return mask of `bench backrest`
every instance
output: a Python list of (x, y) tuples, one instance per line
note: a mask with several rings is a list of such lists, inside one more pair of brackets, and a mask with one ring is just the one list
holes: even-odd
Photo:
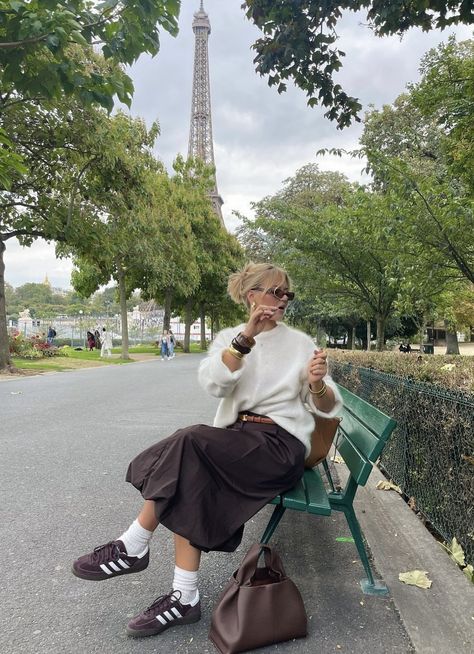
[(396, 421), (386, 415), (378, 409), (343, 387), (338, 385), (344, 404), (342, 415), (343, 420), (340, 424), (336, 442), (338, 450), (350, 471), (352, 478), (360, 485), (365, 485), (371, 472), (373, 464), (380, 455), (389, 437), (396, 425)]

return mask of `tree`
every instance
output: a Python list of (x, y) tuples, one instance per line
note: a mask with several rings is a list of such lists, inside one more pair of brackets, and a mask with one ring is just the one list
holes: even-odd
[[(438, 313), (439, 306), (447, 309), (447, 328), (456, 343), (455, 322), (444, 299), (450, 286), (455, 292), (462, 280), (474, 281), (474, 241), (466, 235), (474, 232), (474, 201), (473, 188), (474, 152), (472, 145), (474, 130), (472, 111), (474, 104), (474, 42), (456, 43), (455, 38), (432, 50), (421, 60), (421, 81), (409, 87), (408, 92), (397, 98), (393, 105), (367, 114), (361, 143), (374, 177), (374, 186), (387, 194), (398, 215), (392, 228), (399, 233), (400, 254), (405, 270), (413, 269), (412, 278), (414, 286), (408, 294), (416, 307), (415, 314), (421, 316), (421, 330), (429, 314)], [(414, 297), (413, 288), (419, 290), (418, 299)]]
[[(398, 245), (392, 238), (390, 226), (392, 208), (383, 195), (369, 192), (347, 181), (337, 173), (322, 173), (315, 167), (305, 167), (305, 175), (312, 169), (312, 185), (303, 189), (295, 181), (301, 177), (301, 170), (291, 179), (286, 181), (286, 187), (272, 198), (268, 198), (257, 204), (255, 225), (271, 235), (274, 254), (288, 269), (296, 284), (298, 291), (303, 290), (303, 299), (320, 298), (333, 305), (332, 316), (346, 317), (351, 325), (355, 317), (377, 321), (377, 349), (383, 349), (386, 320), (395, 312), (395, 304), (403, 276), (396, 253)], [(297, 189), (294, 195), (290, 192), (293, 187)]]
[(263, 37), (257, 40), (253, 47), (257, 54), (254, 60), (257, 72), (262, 76), (266, 75), (270, 86), (276, 85), (279, 93), (286, 91), (286, 81), (290, 79), (308, 96), (308, 105), (313, 106), (320, 104), (328, 109), (325, 115), (328, 119), (336, 121), (338, 128), (343, 128), (360, 119), (361, 105), (357, 99), (348, 95), (334, 79), (334, 75), (340, 70), (345, 53), (337, 48), (337, 24), (344, 11), (367, 10), (367, 22), (376, 35), (381, 36), (395, 34), (402, 35), (412, 27), (420, 27), (425, 31), (440, 29), (459, 23), (474, 24), (473, 4), (467, 0), (361, 0), (331, 0), (323, 2), (316, 0), (278, 0), (245, 0), (242, 6), (247, 16), (263, 33)]
[(107, 132), (102, 134), (104, 140), (96, 138), (96, 150), (90, 154), (80, 183), (101, 219), (94, 234), (83, 235), (78, 239), (71, 238), (61, 249), (61, 254), (75, 254), (78, 268), (72, 276), (73, 284), (84, 295), (89, 296), (101, 286), (107, 284), (112, 276), (117, 285), (120, 302), (122, 333), (122, 358), (128, 359), (127, 299), (140, 283), (146, 263), (155, 249), (161, 251), (166, 236), (157, 230), (155, 221), (148, 219), (154, 196), (153, 189), (160, 176), (165, 176), (162, 166), (153, 156), (151, 150), (158, 132), (156, 125), (147, 130), (144, 122), (119, 113), (107, 121)]
[[(34, 99), (43, 103), (68, 95), (74, 95), (83, 105), (98, 104), (112, 110), (115, 95), (125, 104), (130, 105), (133, 88), (130, 78), (114, 64), (132, 64), (143, 51), (155, 55), (159, 49), (159, 27), (175, 36), (178, 31), (177, 21), (181, 0), (164, 0), (160, 3), (149, 0), (104, 0), (96, 3), (86, 0), (16, 0), (0, 2), (0, 114), (6, 108), (24, 99)], [(11, 175), (21, 170), (21, 160), (12, 148), (6, 148), (0, 155), (0, 180), (5, 188), (9, 186)], [(101, 50), (101, 57), (92, 58), (92, 46)], [(97, 65), (98, 60), (110, 60), (111, 65)], [(9, 138), (8, 132), (0, 132), (0, 139)]]
[(173, 307), (184, 316), (185, 328), (184, 351), (189, 351), (191, 325), (198, 316), (201, 320), (201, 343), (205, 348), (205, 318), (206, 312), (211, 315), (214, 323), (218, 322), (220, 315), (236, 315), (236, 310), (226, 300), (227, 279), (230, 272), (236, 269), (242, 260), (242, 251), (236, 239), (227, 233), (213, 209), (208, 193), (213, 184), (213, 168), (205, 165), (202, 161), (190, 159), (186, 161), (179, 157), (174, 164), (175, 175), (173, 179), (180, 189), (182, 208), (190, 224), (193, 236), (195, 261), (198, 269), (198, 282), (193, 290), (182, 293), (173, 292)]

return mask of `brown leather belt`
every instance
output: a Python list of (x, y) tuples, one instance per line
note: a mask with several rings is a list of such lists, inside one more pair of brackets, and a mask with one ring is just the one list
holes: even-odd
[(238, 416), (238, 420), (244, 422), (250, 422), (264, 424), (276, 424), (272, 419), (264, 416), (257, 416), (245, 414), (239, 414)]

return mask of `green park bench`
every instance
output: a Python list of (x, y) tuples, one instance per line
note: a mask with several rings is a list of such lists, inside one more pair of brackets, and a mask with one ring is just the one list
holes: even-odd
[(354, 509), (353, 503), (358, 487), (366, 484), (372, 470), (373, 464), (381, 454), (389, 437), (396, 426), (396, 422), (373, 406), (338, 384), (344, 403), (341, 414), (342, 420), (338, 428), (336, 446), (346, 465), (350, 474), (344, 489), (336, 490), (326, 460), (322, 464), (327, 476), (330, 489), (326, 489), (319, 467), (305, 470), (303, 477), (293, 489), (273, 499), (271, 503), (276, 505), (268, 524), (261, 539), (261, 543), (268, 543), (287, 509), (302, 511), (315, 515), (328, 516), (334, 511), (342, 511), (346, 518), (367, 577), (360, 582), (364, 593), (372, 595), (386, 595), (388, 590), (385, 584), (374, 579), (361, 531)]

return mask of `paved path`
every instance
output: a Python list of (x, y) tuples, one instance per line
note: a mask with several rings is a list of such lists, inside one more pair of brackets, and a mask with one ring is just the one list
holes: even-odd
[[(210, 612), (217, 593), (237, 566), (248, 546), (261, 535), (271, 507), (267, 507), (248, 524), (241, 548), (234, 554), (214, 553), (204, 556), (200, 584), (204, 610), (202, 622), (139, 641), (128, 638), (124, 632), (127, 620), (170, 587), (173, 563), (170, 533), (160, 528), (153, 540), (152, 563), (145, 573), (98, 583), (81, 581), (70, 574), (71, 560), (119, 534), (135, 516), (141, 500), (134, 489), (123, 481), (128, 461), (145, 446), (187, 424), (211, 421), (217, 401), (205, 396), (196, 384), (196, 371), (200, 355), (188, 355), (166, 362), (157, 360), (129, 365), (89, 369), (0, 382), (0, 537), (2, 556), (0, 631), (0, 651), (5, 654), (174, 654), (203, 654), (216, 651), (207, 639)], [(263, 654), (276, 651), (286, 654), (308, 653), (403, 654), (413, 651), (391, 600), (362, 596), (358, 583), (363, 574), (353, 544), (336, 542), (336, 537), (349, 535), (344, 519), (339, 515), (326, 519), (288, 512), (272, 542), (278, 547), (289, 573), (301, 589), (310, 619), (308, 639), (257, 650)]]

